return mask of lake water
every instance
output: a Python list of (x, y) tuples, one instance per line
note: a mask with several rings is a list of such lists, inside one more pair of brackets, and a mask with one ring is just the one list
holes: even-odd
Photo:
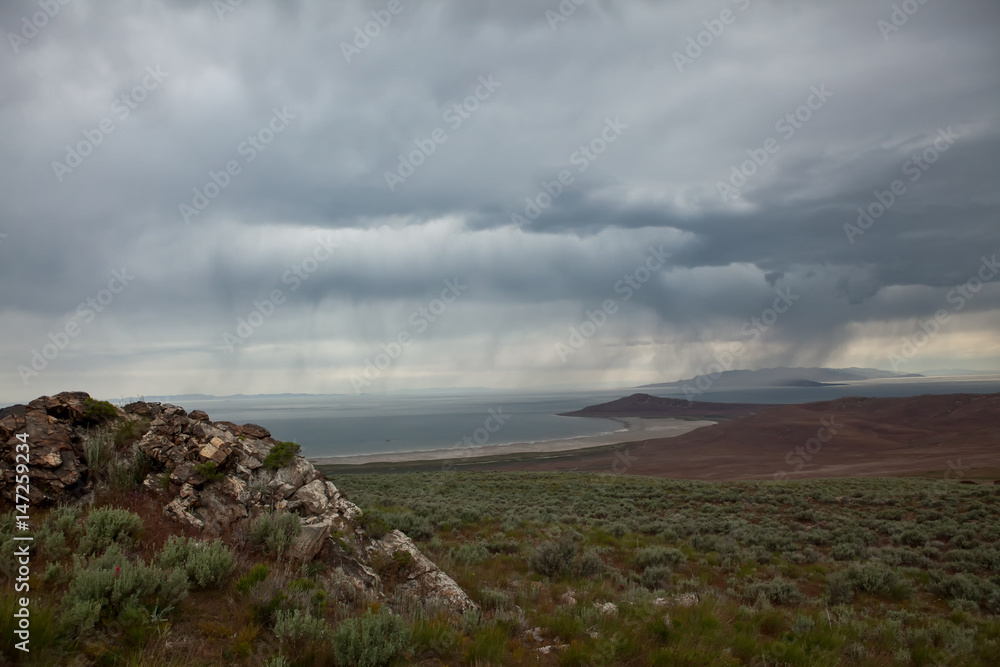
[[(679, 388), (642, 389), (628, 388), (585, 392), (555, 392), (478, 390), (431, 393), (405, 393), (385, 395), (333, 395), (325, 396), (156, 399), (181, 405), (187, 410), (204, 409), (214, 421), (254, 422), (268, 428), (276, 439), (298, 442), (307, 457), (386, 453), (448, 448), (468, 437), (482, 439), (491, 410), (506, 418), (504, 424), (485, 440), (474, 444), (498, 445), (519, 442), (534, 442), (614, 432), (622, 426), (613, 420), (557, 416), (557, 413), (572, 411), (639, 392), (684, 398)], [(796, 403), (827, 400), (844, 396), (894, 397), (936, 393), (1000, 393), (1000, 375), (963, 380), (913, 379), (856, 383), (840, 386), (785, 388), (710, 389), (697, 398), (704, 401), (758, 403)]]

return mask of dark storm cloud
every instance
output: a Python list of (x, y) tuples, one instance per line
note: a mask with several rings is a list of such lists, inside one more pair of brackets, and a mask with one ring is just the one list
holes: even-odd
[[(1000, 56), (993, 29), (1000, 12), (992, 2), (926, 3), (892, 31), (892, 3), (741, 0), (709, 3), (584, 2), (562, 17), (557, 3), (403, 2), (387, 20), (387, 2), (244, 3), (220, 14), (213, 2), (130, 3), (71, 0), (31, 33), (37, 2), (10, 2), (0, 7), (0, 24), (6, 36), (0, 71), (0, 234), (0, 248), (3, 396), (29, 392), (13, 370), (124, 267), (137, 277), (81, 334), (37, 382), (85, 382), (96, 367), (112, 366), (109, 383), (141, 373), (153, 385), (179, 385), (174, 373), (197, 367), (206, 391), (224, 392), (226, 383), (278, 382), (270, 369), (322, 366), (342, 381), (373, 343), (396, 336), (413, 310), (433, 298), (446, 278), (462, 277), (470, 291), (424, 339), (422, 376), (489, 373), (516, 356), (553, 371), (517, 381), (561, 381), (551, 345), (640, 265), (653, 245), (671, 253), (669, 264), (638, 290), (579, 364), (602, 378), (617, 372), (629, 382), (651, 359), (619, 351), (655, 348), (654, 363), (668, 378), (698, 365), (712, 342), (729, 340), (784, 287), (803, 297), (760, 346), (760, 358), (776, 364), (807, 357), (819, 364), (847, 349), (879, 364), (879, 343), (862, 342), (904, 331), (939, 308), (950, 288), (968, 279), (997, 248)], [(238, 356), (221, 352), (221, 335), (276, 288), (289, 298)], [(951, 325), (952, 333), (973, 336), (998, 324), (998, 289), (990, 283)], [(293, 291), (286, 277), (326, 234), (340, 247)], [(859, 234), (850, 228), (896, 181), (906, 190)], [(748, 173), (736, 196), (724, 196), (735, 171)], [(68, 153), (100, 136), (76, 167)]]

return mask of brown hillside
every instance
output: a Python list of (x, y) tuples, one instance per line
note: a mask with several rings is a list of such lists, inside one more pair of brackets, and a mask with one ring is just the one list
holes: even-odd
[(1000, 394), (951, 394), (896, 398), (844, 398), (823, 402), (778, 406), (676, 437), (632, 443), (616, 454), (604, 452), (520, 463), (505, 467), (535, 470), (584, 470), (626, 472), (630, 474), (699, 479), (738, 479), (905, 475), (939, 471), (953, 479), (969, 475), (971, 470), (1000, 467)]

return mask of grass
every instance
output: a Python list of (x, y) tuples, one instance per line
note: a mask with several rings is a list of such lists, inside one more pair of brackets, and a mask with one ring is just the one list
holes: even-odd
[[(707, 483), (592, 474), (538, 473), (417, 473), (413, 474), (340, 476), (334, 482), (370, 516), (368, 530), (409, 529), (421, 550), (458, 582), (483, 609), (456, 619), (434, 602), (408, 599), (391, 592), (381, 600), (356, 589), (334, 564), (288, 562), (287, 545), (297, 525), (294, 515), (264, 514), (245, 529), (244, 545), (197, 541), (162, 516), (162, 501), (144, 487), (101, 487), (93, 506), (60, 507), (39, 514), (33, 581), (36, 664), (181, 665), (682, 665), (1000, 665), (1000, 488), (914, 479)], [(379, 566), (389, 585), (404, 580), (412, 565), (402, 553), (387, 556)], [(8, 630), (11, 598), (0, 596), (0, 629)], [(9, 515), (0, 520), (0, 544), (9, 543)], [(0, 661), (16, 659), (9, 644), (0, 643)]]

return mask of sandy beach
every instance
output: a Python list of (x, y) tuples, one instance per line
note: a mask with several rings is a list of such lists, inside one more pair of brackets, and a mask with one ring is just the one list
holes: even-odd
[(419, 461), (451, 460), (513, 454), (559, 452), (605, 446), (651, 438), (665, 438), (677, 436), (701, 427), (713, 425), (714, 421), (696, 421), (676, 419), (653, 419), (629, 417), (613, 418), (622, 424), (623, 428), (612, 433), (546, 441), (515, 443), (503, 445), (491, 445), (404, 452), (310, 458), (310, 462), (319, 465), (359, 465), (377, 463), (401, 463)]

